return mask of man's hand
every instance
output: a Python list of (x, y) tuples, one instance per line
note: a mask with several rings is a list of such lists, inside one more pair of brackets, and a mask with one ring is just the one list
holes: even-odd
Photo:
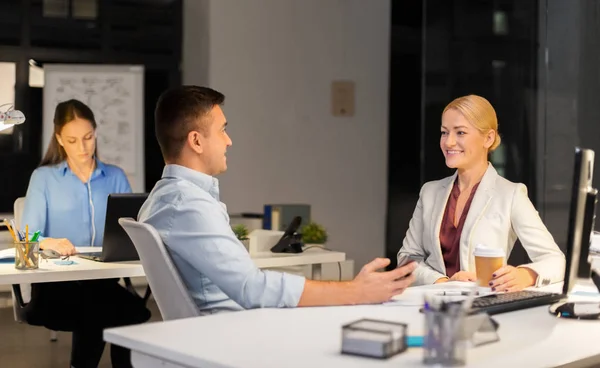
[(504, 266), (493, 273), (493, 278), (489, 285), (492, 289), (492, 291), (497, 291), (506, 292), (519, 291), (527, 287), (534, 285), (537, 278), (537, 273), (534, 271), (526, 267), (516, 268), (512, 266)]
[(45, 238), (40, 244), (40, 249), (50, 249), (54, 250), (58, 252), (62, 255), (73, 255), (77, 252), (73, 245), (68, 239), (64, 238), (59, 239), (55, 238)]
[(387, 272), (379, 272), (378, 270), (382, 269), (390, 264), (390, 260), (386, 258), (377, 258), (364, 266), (352, 282), (358, 295), (358, 302), (362, 304), (379, 303), (389, 301), (393, 296), (401, 294), (408, 286), (413, 283), (415, 278), (412, 273), (417, 267), (417, 262), (411, 262), (406, 265)]
[(460, 271), (454, 274), (449, 280), (450, 281), (461, 281), (463, 282), (476, 281), (477, 278), (475, 273), (474, 272)]

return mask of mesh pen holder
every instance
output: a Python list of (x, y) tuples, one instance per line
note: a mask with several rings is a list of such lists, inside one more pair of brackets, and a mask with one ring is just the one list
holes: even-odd
[(466, 356), (467, 348), (480, 346), (489, 343), (499, 341), (499, 337), (497, 333), (497, 325), (488, 314), (482, 313), (470, 315), (466, 314), (459, 303), (432, 302), (431, 299), (426, 301), (424, 310), (425, 324), (424, 350), (423, 363), (427, 365), (435, 365), (449, 367), (466, 365)]
[(39, 242), (25, 241), (21, 241), (19, 242), (14, 242), (15, 252), (15, 268), (21, 270), (30, 270), (39, 268)]
[(427, 365), (456, 366), (462, 366), (466, 364), (466, 342), (460, 331), (464, 322), (464, 317), (461, 313), (459, 305), (449, 305), (446, 307), (438, 309), (430, 306), (424, 309), (425, 325), (424, 350), (423, 363)]

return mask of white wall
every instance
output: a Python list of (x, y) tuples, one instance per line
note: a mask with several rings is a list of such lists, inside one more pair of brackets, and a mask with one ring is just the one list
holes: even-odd
[[(385, 0), (251, 0), (187, 0), (184, 4), (184, 53), (183, 80), (185, 84), (205, 84), (226, 94), (225, 109), (233, 144), (228, 153), (228, 171), (220, 177), (223, 202), (227, 203), (230, 213), (245, 211), (261, 212), (265, 203), (308, 203), (312, 205), (312, 218), (330, 231), (330, 247), (347, 252), (349, 258), (356, 259), (356, 271), (372, 258), (384, 255), (385, 227), (387, 195), (388, 98), (390, 16), (390, 2)], [(330, 87), (332, 80), (353, 80), (356, 84), (356, 112), (354, 117), (345, 118), (333, 117), (330, 112)]]

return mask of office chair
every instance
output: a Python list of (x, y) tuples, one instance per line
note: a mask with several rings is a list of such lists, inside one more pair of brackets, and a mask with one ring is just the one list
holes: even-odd
[[(12, 286), (11, 294), (13, 303), (14, 319), (20, 323), (25, 322), (25, 317), (23, 313), (23, 307), (30, 301), (31, 293), (31, 284), (16, 284)], [(17, 229), (21, 229), (21, 222), (25, 201), (25, 197), (20, 197), (15, 200), (13, 209), (14, 211), (14, 218)], [(57, 332), (50, 329), (50, 341), (57, 341)]]
[(156, 301), (163, 320), (169, 320), (199, 316), (199, 310), (191, 297), (157, 231), (151, 225), (138, 222), (131, 218), (120, 218), (119, 223), (131, 239), (137, 251), (143, 266), (149, 285)]

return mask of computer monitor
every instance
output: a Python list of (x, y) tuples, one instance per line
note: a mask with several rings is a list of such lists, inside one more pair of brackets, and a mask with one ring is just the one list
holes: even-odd
[(598, 191), (596, 188), (592, 188), (587, 192), (586, 199), (584, 221), (583, 225), (581, 245), (578, 267), (578, 277), (581, 278), (587, 279), (591, 277), (591, 265), (589, 259), (589, 249), (591, 245), (591, 234), (593, 233), (594, 229), (596, 210), (596, 206), (598, 199)]
[(102, 248), (102, 260), (106, 262), (117, 261), (128, 261), (139, 260), (139, 256), (130, 238), (118, 222), (119, 218), (126, 217), (137, 219), (138, 213), (141, 207), (148, 197), (148, 193), (123, 193), (121, 194), (109, 194), (107, 201), (107, 208), (103, 241)]
[(577, 277), (589, 277), (589, 266), (587, 263), (591, 233), (593, 228), (595, 213), (595, 206), (597, 199), (597, 190), (592, 187), (594, 158), (594, 151), (577, 147), (575, 149), (575, 163), (571, 194), (571, 203), (570, 207), (567, 244), (566, 265), (563, 290), (563, 294), (567, 295), (576, 282)]

